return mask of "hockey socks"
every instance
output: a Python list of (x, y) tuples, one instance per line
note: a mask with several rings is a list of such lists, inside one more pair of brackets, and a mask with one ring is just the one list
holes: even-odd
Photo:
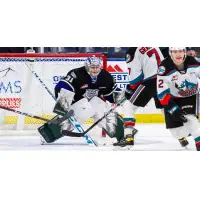
[(123, 119), (124, 123), (124, 127), (127, 128), (131, 128), (135, 126), (135, 124), (136, 120), (133, 118), (125, 118)]
[(200, 136), (198, 137), (197, 137), (194, 139), (196, 144), (197, 151), (200, 151)]

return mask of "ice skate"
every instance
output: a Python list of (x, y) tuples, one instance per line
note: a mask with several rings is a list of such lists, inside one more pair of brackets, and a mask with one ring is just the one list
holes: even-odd
[(180, 139), (179, 138), (179, 143), (180, 143), (182, 147), (186, 147), (189, 143), (187, 139), (184, 137)]

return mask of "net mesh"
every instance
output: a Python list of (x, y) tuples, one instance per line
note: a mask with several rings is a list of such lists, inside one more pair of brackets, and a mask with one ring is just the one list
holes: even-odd
[[(47, 119), (51, 119), (56, 114), (52, 113), (55, 101), (42, 85), (41, 81), (45, 84), (50, 91), (54, 94), (54, 88), (61, 78), (65, 76), (69, 71), (75, 68), (83, 66), (85, 61), (88, 56), (95, 55), (102, 58), (102, 62), (103, 68), (106, 68), (106, 59), (104, 55), (100, 54), (0, 54), (0, 105), (6, 107), (15, 109), (24, 112), (33, 114)], [(44, 121), (29, 117), (17, 114), (16, 113), (0, 109), (0, 130), (22, 130), (35, 129), (45, 122)], [(93, 123), (93, 119), (88, 119), (84, 124), (89, 124)]]

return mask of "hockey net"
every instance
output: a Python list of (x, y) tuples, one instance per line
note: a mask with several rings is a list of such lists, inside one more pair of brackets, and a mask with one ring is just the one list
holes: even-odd
[[(52, 111), (55, 104), (55, 101), (38, 79), (40, 79), (54, 95), (54, 88), (58, 81), (68, 73), (72, 69), (83, 66), (84, 62), (88, 56), (94, 55), (102, 58), (103, 68), (106, 69), (106, 57), (102, 54), (79, 54), (81, 53), (73, 54), (45, 54), (30, 53), (26, 54), (0, 54), (0, 105), (6, 107), (32, 114), (49, 119), (50, 119), (55, 115)], [(35, 130), (45, 122), (43, 121), (22, 115), (17, 114), (13, 112), (7, 111), (0, 108), (0, 135), (6, 130)], [(88, 119), (85, 123), (92, 123), (92, 119)], [(34, 72), (39, 76), (35, 78)]]

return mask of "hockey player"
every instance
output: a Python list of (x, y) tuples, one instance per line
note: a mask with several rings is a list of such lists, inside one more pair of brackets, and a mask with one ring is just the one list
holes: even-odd
[[(154, 98), (156, 108), (161, 109), (163, 108), (158, 99), (157, 98), (156, 86), (157, 74), (158, 67), (165, 56), (167, 56), (166, 52), (166, 48), (142, 47), (132, 47), (127, 51), (126, 58), (126, 62), (128, 66), (129, 72), (129, 84), (126, 89), (125, 95), (128, 100), (123, 104), (124, 120), (124, 128), (125, 128), (124, 132), (125, 136), (121, 140), (114, 144), (114, 146), (119, 146), (134, 145), (134, 136), (137, 131), (134, 127), (135, 125), (135, 120), (133, 117), (139, 107), (145, 107), (150, 100)], [(186, 146), (189, 142), (184, 138), (180, 138), (179, 143), (180, 142), (182, 146)]]
[(151, 47), (132, 47), (127, 50), (126, 56), (126, 62), (128, 67), (129, 73), (129, 84), (126, 89), (125, 96), (127, 99), (123, 105), (124, 119), (124, 128), (125, 128), (124, 132), (125, 136), (121, 140), (114, 144), (114, 146), (119, 146), (134, 145), (134, 136), (137, 131), (134, 127), (135, 125), (135, 120), (134, 115), (139, 107), (143, 107), (149, 102), (152, 97), (154, 97), (155, 103), (157, 108), (162, 108), (156, 96), (156, 82), (157, 70), (159, 65), (164, 58), (160, 49)]
[(198, 82), (198, 78), (200, 78), (200, 64), (194, 57), (190, 56), (186, 56), (186, 47), (170, 47), (169, 50), (170, 57), (169, 57), (162, 61), (161, 65), (158, 70), (157, 85), (157, 94), (160, 101), (164, 108), (165, 119), (166, 123), (166, 128), (169, 129), (173, 136), (178, 139), (188, 136), (189, 132), (193, 136), (195, 141), (197, 150), (200, 151), (200, 129), (197, 117), (198, 117)]
[[(75, 117), (80, 124), (90, 117), (92, 117), (97, 120), (104, 115), (104, 112), (106, 112), (111, 108), (109, 103), (114, 103), (114, 93), (117, 88), (117, 85), (114, 81), (112, 75), (108, 72), (102, 69), (102, 65), (101, 58), (95, 56), (91, 56), (86, 59), (85, 66), (71, 70), (55, 87), (55, 94), (57, 101), (54, 110), (55, 113), (62, 116), (72, 109), (75, 113)], [(38, 129), (41, 134), (46, 140), (48, 143), (53, 142), (58, 139), (62, 137), (62, 130), (73, 130), (73, 128), (67, 120), (61, 124), (57, 125), (51, 123), (52, 121), (57, 120), (60, 116), (56, 116), (50, 123), (48, 122)], [(113, 115), (109, 115), (107, 121), (105, 120), (98, 124), (101, 128), (105, 128), (110, 137), (115, 137), (117, 123), (116, 120), (120, 121), (121, 117), (117, 114)], [(123, 128), (123, 123), (121, 125)]]

